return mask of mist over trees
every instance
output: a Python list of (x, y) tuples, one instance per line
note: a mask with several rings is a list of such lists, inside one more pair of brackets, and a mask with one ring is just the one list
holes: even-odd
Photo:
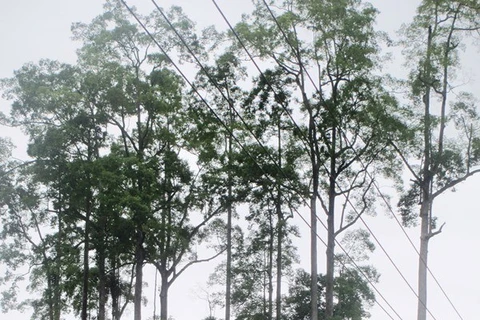
[[(204, 295), (211, 311), (202, 319), (273, 320), (357, 320), (370, 318), (369, 308), (378, 303), (390, 319), (395, 310), (386, 308), (375, 286), (382, 271), (369, 263), (369, 254), (377, 248), (363, 217), (374, 216), (388, 196), (399, 200), (397, 210), (406, 228), (420, 223), (418, 266), (417, 320), (426, 320), (429, 313), (427, 295), (428, 251), (430, 239), (442, 232), (443, 223), (434, 216), (434, 200), (480, 171), (480, 120), (475, 93), (457, 91), (456, 73), (462, 68), (462, 50), (478, 35), (480, 3), (476, 0), (422, 0), (413, 21), (403, 27), (398, 44), (408, 62), (408, 75), (405, 79), (383, 72), (384, 48), (393, 44), (386, 34), (376, 29), (377, 9), (367, 2), (352, 0), (253, 1), (253, 10), (224, 32), (211, 27), (200, 31), (180, 7), (158, 8), (144, 16), (123, 1), (107, 0), (103, 12), (89, 22), (77, 22), (72, 25), (73, 38), (81, 44), (75, 64), (45, 59), (24, 64), (11, 78), (0, 80), (2, 95), (11, 103), (9, 114), (1, 114), (0, 124), (21, 129), (28, 139), (27, 160), (12, 158), (10, 138), (0, 138), (0, 262), (7, 271), (0, 276), (2, 311), (28, 310), (34, 319), (169, 319), (169, 292), (186, 271), (203, 262), (216, 266)], [(150, 296), (144, 291), (147, 267), (158, 275), (159, 308), (152, 317), (142, 312)], [(309, 270), (299, 268), (300, 257), (295, 246), (300, 236), (310, 249)], [(395, 184), (397, 193), (386, 196), (378, 185), (379, 180)], [(27, 298), (18, 292), (24, 283), (31, 295)], [(307, 225), (311, 234), (302, 235), (298, 224)], [(221, 318), (211, 313), (215, 307), (225, 312)]]

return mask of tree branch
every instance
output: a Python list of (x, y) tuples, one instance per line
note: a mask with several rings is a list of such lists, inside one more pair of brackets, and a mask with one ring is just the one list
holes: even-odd
[(434, 232), (429, 233), (427, 237), (429, 239), (430, 239), (439, 234), (442, 232), (444, 225), (445, 227), (445, 222), (444, 222), (439, 229), (440, 230), (438, 230)]
[(179, 272), (174, 274), (174, 275), (168, 282), (170, 286), (186, 269), (192, 265), (197, 263), (208, 262), (216, 258), (226, 251), (226, 248), (225, 248), (221, 250), (214, 255), (208, 258), (197, 260), (193, 260), (188, 263), (184, 266), (183, 266)]
[(438, 190), (434, 193), (432, 195), (432, 200), (447, 190), (464, 181), (469, 177), (474, 175), (478, 173), (480, 173), (480, 169), (479, 169), (469, 172), (462, 177), (450, 182), (443, 187)]

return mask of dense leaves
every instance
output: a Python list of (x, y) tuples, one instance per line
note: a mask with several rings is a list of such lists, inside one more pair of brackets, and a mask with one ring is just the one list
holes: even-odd
[[(377, 210), (376, 178), (393, 178), (399, 187), (399, 210), (405, 225), (415, 225), (420, 219), (421, 237), (420, 271), (426, 271), (428, 240), (441, 231), (431, 210), (434, 199), (480, 171), (480, 117), (473, 94), (457, 93), (451, 98), (455, 72), (461, 67), (461, 48), (465, 36), (478, 31), (478, 0), (423, 0), (412, 23), (404, 28), (403, 46), (411, 69), (405, 84), (408, 101), (401, 107), (381, 70), (384, 34), (374, 29), (378, 11), (372, 5), (358, 0), (253, 1), (255, 8), (235, 25), (234, 32), (221, 33), (211, 27), (199, 32), (180, 7), (156, 10), (144, 17), (134, 10), (151, 33), (146, 33), (119, 1), (107, 0), (104, 12), (88, 23), (73, 23), (73, 38), (80, 43), (75, 65), (46, 59), (26, 64), (0, 83), (4, 97), (11, 101), (10, 115), (0, 115), (1, 123), (21, 128), (28, 138), (28, 162), (12, 158), (9, 140), (0, 139), (0, 262), (8, 268), (0, 281), (5, 287), (0, 300), (3, 311), (32, 307), (36, 319), (60, 320), (71, 313), (82, 319), (117, 320), (130, 316), (125, 310), (133, 309), (133, 319), (142, 320), (146, 265), (155, 269), (159, 276), (160, 314), (153, 317), (167, 320), (169, 290), (189, 267), (226, 255), (209, 281), (216, 292), (209, 319), (213, 319), (213, 305), (225, 306), (225, 319), (359, 320), (369, 317), (368, 309), (376, 299), (369, 285), (380, 278), (375, 268), (364, 264), (375, 247), (365, 230), (350, 231), (357, 222)], [(299, 235), (298, 218), (307, 207), (310, 211), (311, 272), (296, 269), (299, 258), (294, 245)], [(327, 219), (326, 273), (318, 272), (317, 220)], [(195, 72), (191, 88), (171, 64), (176, 60)], [(255, 57), (263, 71), (252, 76), (245, 49)], [(403, 188), (401, 160), (411, 176), (410, 186)], [(24, 283), (33, 297), (22, 301), (17, 293)], [(426, 306), (426, 282), (419, 287), (419, 305)], [(336, 243), (343, 242), (344, 253), (337, 252)]]

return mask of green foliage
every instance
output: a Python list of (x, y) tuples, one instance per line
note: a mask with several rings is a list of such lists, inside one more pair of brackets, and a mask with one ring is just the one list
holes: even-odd
[[(402, 110), (385, 85), (385, 78), (377, 75), (381, 67), (380, 42), (385, 36), (375, 30), (376, 8), (359, 0), (324, 0), (270, 1), (277, 22), (261, 1), (255, 1), (254, 11), (234, 27), (253, 55), (271, 66), (256, 78), (249, 79), (242, 51), (232, 33), (222, 34), (211, 28), (198, 35), (194, 24), (178, 6), (165, 11), (174, 26), (206, 67), (196, 74), (194, 85), (204, 100), (188, 89), (165, 55), (161, 53), (118, 1), (108, 0), (104, 12), (89, 23), (75, 23), (72, 28), (74, 39), (81, 43), (76, 64), (72, 65), (46, 59), (35, 63), (28, 63), (0, 83), (4, 96), (13, 102), (10, 116), (0, 115), (0, 122), (19, 127), (29, 136), (28, 153), (33, 162), (10, 161), (10, 142), (0, 138), (0, 261), (9, 268), (0, 283), (11, 285), (2, 293), (1, 305), (5, 310), (32, 305), (37, 319), (57, 320), (66, 312), (79, 313), (86, 298), (91, 318), (107, 299), (118, 319), (125, 308), (118, 303), (143, 299), (133, 294), (133, 282), (142, 281), (131, 266), (155, 265), (169, 288), (187, 267), (202, 260), (198, 251), (205, 246), (219, 254), (225, 249), (226, 240), (224, 214), (231, 205), (245, 204), (246, 213), (233, 215), (246, 223), (248, 232), (234, 225), (233, 238), (232, 302), (236, 319), (263, 319), (272, 315), (274, 274), (290, 274), (297, 259), (291, 238), (299, 233), (289, 220), (308, 196), (319, 197), (327, 215), (340, 218), (329, 230), (331, 240), (341, 234), (354, 261), (365, 261), (374, 247), (365, 231), (345, 232), (364, 213), (374, 213), (375, 194), (371, 177), (380, 174), (400, 180), (401, 164), (394, 150), (401, 152), (404, 160), (419, 155), (423, 166), (409, 166), (416, 179), (400, 197), (399, 206), (405, 225), (416, 224), (415, 210), (428, 188), (432, 198), (474, 174), (480, 161), (480, 121), (473, 95), (460, 93), (455, 101), (446, 98), (460, 61), (461, 31), (478, 29), (478, 9), (471, 0), (423, 0), (413, 23), (404, 29), (413, 68), (408, 80), (412, 105)], [(374, 297), (365, 279), (351, 265), (346, 255), (337, 255), (334, 288), (336, 300), (333, 319), (365, 319)], [(157, 9), (148, 16), (140, 16), (163, 48), (185, 64), (195, 61)], [(284, 301), (285, 319), (310, 319), (310, 275), (299, 269)], [(318, 303), (319, 313), (324, 314), (328, 280), (319, 274), (317, 288), (322, 298)], [(21, 281), (29, 281), (28, 290), (38, 294), (36, 299), (20, 301), (16, 294)], [(441, 103), (441, 112), (424, 111), (428, 100)], [(370, 281), (379, 280), (374, 268), (361, 266)], [(339, 195), (347, 196), (340, 212), (331, 212)], [(445, 127), (459, 138), (444, 138)], [(217, 273), (217, 285), (228, 275)], [(24, 268), (30, 272), (26, 277), (18, 276)]]
[[(368, 284), (360, 274), (354, 270), (347, 270), (335, 278), (334, 292), (337, 302), (334, 307), (334, 315), (333, 319), (338, 320), (342, 319), (359, 320), (370, 317), (366, 309), (373, 304), (375, 298), (373, 293)], [(292, 285), (290, 286), (288, 295), (284, 299), (284, 319), (295, 320), (305, 320), (310, 319), (310, 286), (311, 278), (309, 273), (299, 268), (296, 272)], [(325, 276), (321, 274), (318, 277), (318, 283), (317, 288), (320, 297), (324, 297), (325, 287)], [(325, 304), (324, 299), (320, 299), (318, 305), (319, 315), (325, 314)]]
[[(401, 195), (399, 205), (405, 224), (414, 224), (418, 215), (413, 210), (424, 201), (430, 201), (447, 190), (454, 190), (456, 185), (475, 172), (474, 168), (478, 163), (477, 141), (479, 136), (480, 119), (476, 110), (476, 101), (471, 94), (463, 92), (457, 93), (455, 99), (450, 98), (450, 88), (455, 86), (456, 72), (461, 66), (460, 57), (464, 35), (479, 29), (476, 19), (479, 7), (470, 1), (426, 1), (422, 2), (412, 23), (403, 28), (403, 44), (410, 69), (409, 81), (411, 105), (409, 107), (412, 113), (407, 120), (413, 124), (417, 119), (421, 119), (420, 123), (410, 126), (419, 138), (407, 140), (401, 149), (405, 159), (411, 158), (422, 159), (422, 166), (410, 166), (411, 171), (416, 175), (414, 184)], [(428, 197), (424, 193), (420, 199), (421, 190), (427, 190)]]

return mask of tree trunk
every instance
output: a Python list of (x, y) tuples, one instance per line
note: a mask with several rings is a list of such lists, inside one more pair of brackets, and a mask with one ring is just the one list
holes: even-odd
[(54, 302), (52, 297), (53, 287), (52, 274), (49, 267), (48, 268), (49, 261), (43, 261), (45, 262), (43, 263), (47, 265), (46, 277), (47, 275), (47, 285), (48, 301), (47, 299), (48, 307), (48, 314), (49, 320), (55, 320), (54, 317)]
[(281, 286), (282, 276), (282, 254), (283, 246), (282, 248), (283, 234), (283, 216), (281, 212), (280, 204), (277, 204), (277, 214), (278, 218), (277, 225), (277, 246), (276, 273), (277, 271), (276, 278), (276, 319), (279, 320), (281, 319), (281, 290), (282, 284)]
[[(231, 306), (231, 281), (232, 273), (231, 271), (232, 261), (232, 209), (231, 204), (229, 199), (229, 201), (227, 213), (227, 250), (226, 273), (226, 285), (225, 308), (225, 320), (230, 320), (230, 316), (231, 312), (230, 308)], [(229, 198), (231, 197), (231, 184), (229, 187)]]
[[(56, 241), (56, 253), (55, 272), (56, 276), (54, 284), (54, 320), (60, 320), (62, 308), (61, 293), (62, 291), (60, 287), (61, 277), (60, 263), (63, 258), (63, 252), (62, 248), (63, 242), (63, 236), (62, 213), (62, 204), (60, 204), (60, 208), (57, 216), (58, 224), (58, 233)], [(61, 202), (61, 199), (59, 195), (59, 202)]]
[(333, 318), (333, 312), (334, 308), (333, 304), (334, 288), (334, 283), (335, 243), (335, 201), (336, 193), (335, 195), (336, 173), (336, 159), (335, 155), (336, 149), (336, 127), (332, 131), (332, 146), (330, 152), (330, 166), (329, 189), (328, 195), (329, 201), (327, 220), (327, 235), (326, 266), (326, 296), (325, 319), (329, 320)]
[(120, 290), (116, 273), (117, 273), (117, 258), (113, 255), (110, 260), (111, 260), (111, 270), (109, 274), (109, 283), (110, 293), (112, 301), (111, 303), (112, 307), (112, 319), (115, 320), (119, 320), (120, 318), (120, 308), (119, 304)]
[[(283, 231), (284, 219), (282, 211), (282, 198), (280, 178), (277, 176), (277, 201), (276, 205), (277, 225), (277, 242), (276, 277), (276, 320), (281, 320), (281, 306), (282, 308), (281, 299), (281, 292), (282, 284), (281, 286), (282, 276), (282, 259), (283, 249), (282, 245), (283, 237)], [(278, 160), (279, 170), (281, 173), (282, 167), (282, 155), (281, 132), (281, 115), (279, 115), (277, 130), (278, 138)]]
[(228, 163), (229, 167), (228, 172), (228, 196), (227, 219), (227, 250), (226, 273), (226, 285), (225, 308), (225, 320), (230, 320), (231, 308), (231, 283), (232, 271), (231, 273), (232, 265), (232, 166), (232, 149), (233, 121), (232, 106), (230, 102), (229, 106), (230, 126), (231, 131), (228, 138)]
[[(106, 312), (107, 290), (107, 285), (105, 265), (106, 256), (105, 255), (105, 248), (103, 242), (98, 250), (98, 261), (99, 279), (98, 284), (99, 300), (98, 320), (106, 320)], [(101, 238), (104, 240), (104, 237)]]
[(418, 291), (417, 314), (417, 320), (426, 320), (427, 306), (427, 271), (428, 247), (430, 235), (430, 204), (432, 180), (431, 163), (432, 162), (431, 155), (432, 144), (431, 137), (431, 128), (430, 101), (431, 89), (430, 85), (431, 71), (432, 29), (430, 26), (428, 30), (427, 52), (425, 70), (424, 70), (426, 86), (425, 94), (423, 100), (425, 106), (424, 115), (425, 119), (424, 132), (424, 164), (422, 170), (422, 184), (421, 182), (422, 201), (420, 211), (421, 226), (420, 245), (420, 250), (418, 272)]
[(309, 138), (311, 158), (312, 172), (313, 188), (310, 203), (311, 211), (310, 209), (311, 239), (311, 282), (310, 286), (311, 290), (311, 320), (318, 320), (318, 279), (317, 256), (317, 217), (316, 202), (318, 193), (319, 173), (315, 147), (316, 139), (316, 135), (314, 119), (312, 114), (310, 114), (309, 131)]
[(420, 320), (426, 320), (427, 312), (426, 308), (427, 302), (427, 270), (428, 248), (430, 236), (429, 202), (427, 201), (423, 201), (421, 207), (421, 225), (420, 248), (419, 260), (418, 277), (418, 296), (417, 319)]
[(83, 269), (84, 267), (83, 274), (82, 301), (81, 318), (83, 320), (88, 320), (88, 302), (89, 280), (89, 248), (90, 244), (89, 241), (90, 233), (89, 235), (90, 229), (91, 203), (91, 195), (89, 194), (86, 201), (86, 216), (84, 236), (84, 242)]
[(268, 312), (267, 319), (272, 320), (273, 316), (273, 269), (274, 241), (275, 238), (274, 233), (274, 227), (272, 219), (272, 215), (269, 211), (269, 237), (268, 260)]
[[(335, 235), (334, 212), (334, 205), (335, 201), (334, 186), (331, 185), (329, 195), (329, 210), (327, 220), (328, 236), (327, 240), (326, 259), (327, 261), (326, 270), (326, 319), (328, 320), (333, 317), (333, 313), (334, 305), (333, 307), (334, 283), (334, 264), (335, 256), (334, 252), (335, 248)], [(330, 184), (335, 183), (331, 181)]]
[(143, 277), (143, 264), (144, 260), (143, 241), (143, 233), (139, 230), (137, 233), (137, 240), (135, 256), (136, 256), (135, 278), (134, 301), (134, 320), (141, 320), (142, 299)]
[(161, 280), (160, 301), (160, 305), (161, 303), (160, 310), (160, 319), (163, 320), (168, 320), (168, 291), (169, 287), (168, 282), (168, 277), (166, 272), (160, 272), (161, 276)]

